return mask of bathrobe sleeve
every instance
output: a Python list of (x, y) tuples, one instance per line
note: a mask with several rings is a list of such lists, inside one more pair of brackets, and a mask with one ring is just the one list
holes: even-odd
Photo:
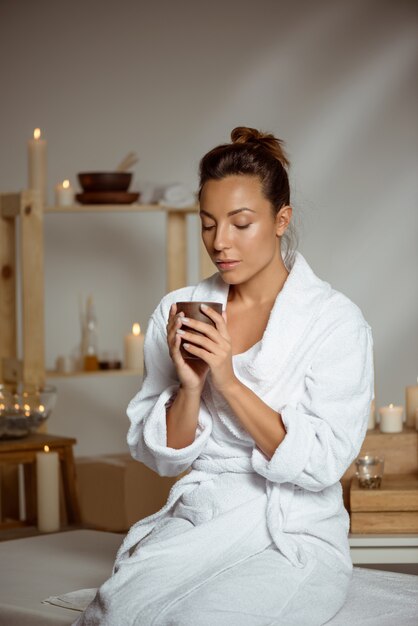
[(150, 319), (144, 341), (144, 377), (141, 389), (130, 402), (126, 411), (130, 421), (130, 427), (127, 436), (127, 442), (132, 456), (162, 476), (176, 476), (186, 470), (199, 455), (204, 448), (212, 430), (212, 423), (209, 415), (204, 411), (200, 411), (195, 441), (183, 448), (178, 449), (167, 447), (166, 418), (166, 408), (174, 399), (179, 387), (176, 370), (170, 356), (167, 343), (165, 325), (161, 329), (162, 323), (161, 305), (153, 314)]
[(290, 482), (311, 491), (319, 491), (339, 481), (349, 466), (358, 455), (366, 433), (374, 391), (373, 342), (371, 329), (367, 322), (356, 322), (350, 321), (335, 328), (320, 345), (307, 372), (303, 400), (295, 405), (285, 404), (279, 411), (286, 429), (286, 435), (269, 460), (258, 447), (253, 448), (252, 463), (255, 471), (275, 482)]

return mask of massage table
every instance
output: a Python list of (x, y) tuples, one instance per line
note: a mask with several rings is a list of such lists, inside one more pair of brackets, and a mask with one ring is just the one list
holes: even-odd
[[(110, 576), (116, 553), (125, 535), (93, 530), (73, 530), (65, 532), (51, 533), (32, 537), (0, 542), (0, 626), (50, 626), (69, 625), (81, 614), (79, 610), (57, 606), (45, 600), (76, 590), (97, 588)], [(399, 573), (354, 567), (352, 583), (346, 603), (335, 617), (327, 622), (327, 626), (418, 626), (418, 577)]]

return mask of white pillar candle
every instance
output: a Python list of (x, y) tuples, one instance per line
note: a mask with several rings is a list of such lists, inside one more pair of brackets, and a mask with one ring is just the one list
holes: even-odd
[(143, 356), (144, 334), (140, 330), (140, 325), (136, 322), (133, 326), (131, 334), (125, 335), (124, 342), (124, 367), (127, 369), (139, 369), (143, 374)]
[(45, 445), (43, 452), (36, 452), (37, 494), (37, 507), (38, 529), (42, 532), (49, 532), (59, 530), (60, 526), (59, 495), (59, 457), (58, 452), (50, 451), (49, 446)]
[(46, 160), (47, 141), (41, 138), (41, 132), (39, 128), (34, 130), (34, 137), (28, 141), (28, 179), (29, 189), (40, 191), (40, 195), (42, 204), (46, 205), (46, 171), (47, 167)]
[(403, 406), (394, 406), (392, 403), (388, 406), (384, 406), (379, 409), (380, 419), (380, 431), (386, 433), (393, 433), (402, 432), (403, 426)]
[(375, 399), (373, 399), (371, 405), (371, 406), (367, 429), (370, 430), (374, 429), (376, 425), (375, 412)]
[(406, 388), (406, 426), (414, 427), (414, 423), (415, 413), (418, 408), (418, 376), (416, 385), (408, 386)]
[(67, 179), (62, 183), (58, 183), (55, 187), (55, 204), (58, 206), (72, 206), (74, 203), (74, 190), (70, 183), (71, 182)]

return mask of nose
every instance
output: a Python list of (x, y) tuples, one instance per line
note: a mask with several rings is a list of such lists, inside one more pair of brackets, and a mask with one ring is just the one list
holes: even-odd
[(230, 246), (228, 235), (228, 224), (223, 227), (219, 224), (215, 229), (215, 237), (213, 242), (213, 246), (215, 250), (221, 251), (221, 250), (229, 248)]

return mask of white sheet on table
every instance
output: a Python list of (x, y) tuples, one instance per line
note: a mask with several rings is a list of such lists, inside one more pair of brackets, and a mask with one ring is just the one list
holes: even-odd
[[(398, 623), (404, 626), (417, 626), (418, 620), (418, 577), (410, 575), (364, 568), (354, 567), (352, 583), (346, 603), (340, 611), (332, 620), (327, 622), (326, 626), (346, 626), (351, 623), (357, 626), (393, 626)], [(96, 595), (97, 588), (76, 590), (59, 596), (52, 596), (42, 601), (62, 607), (83, 611)]]

